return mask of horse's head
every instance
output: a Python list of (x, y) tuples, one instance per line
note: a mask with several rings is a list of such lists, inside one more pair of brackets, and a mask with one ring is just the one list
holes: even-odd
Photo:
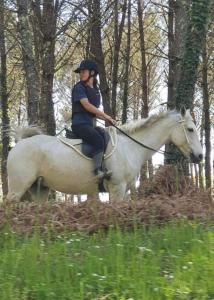
[(192, 162), (197, 163), (198, 163), (202, 160), (203, 156), (203, 152), (202, 147), (197, 134), (197, 130), (192, 118), (191, 114), (189, 109), (182, 108), (181, 111), (180, 118), (177, 122), (175, 127), (173, 128), (171, 136), (171, 140), (182, 152), (186, 157), (190, 157)]

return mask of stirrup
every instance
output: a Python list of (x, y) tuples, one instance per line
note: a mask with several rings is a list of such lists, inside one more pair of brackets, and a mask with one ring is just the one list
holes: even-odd
[(110, 179), (112, 175), (112, 171), (110, 170), (105, 169), (104, 172), (104, 178), (108, 180), (110, 180)]
[(98, 168), (94, 170), (94, 175), (95, 175), (97, 179), (101, 179), (104, 178), (105, 174), (101, 168)]

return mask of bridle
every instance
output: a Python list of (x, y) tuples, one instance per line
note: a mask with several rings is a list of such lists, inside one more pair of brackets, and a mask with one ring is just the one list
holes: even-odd
[[(110, 125), (116, 128), (116, 129), (124, 135), (126, 136), (133, 141), (144, 148), (145, 148), (154, 152), (156, 152), (160, 154), (167, 155), (175, 155), (171, 152), (170, 152), (162, 150), (158, 150), (148, 146), (141, 142), (135, 139), (129, 135), (120, 128), (117, 126), (113, 124)], [(181, 123), (182, 128), (184, 132), (188, 145), (190, 145), (190, 140), (189, 140), (185, 126), (184, 125), (185, 121), (181, 116), (181, 119), (177, 122), (180, 123)], [(101, 123), (98, 119), (97, 121), (100, 123)]]
[(181, 125), (183, 129), (187, 142), (188, 145), (190, 145), (190, 141), (188, 136), (187, 133), (185, 126), (184, 127), (185, 120), (181, 118), (178, 122), (182, 124)]

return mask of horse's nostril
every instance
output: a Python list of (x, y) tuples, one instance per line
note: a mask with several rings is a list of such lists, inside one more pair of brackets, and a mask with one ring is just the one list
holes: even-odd
[(199, 154), (199, 156), (198, 156), (201, 161), (203, 158), (203, 154)]

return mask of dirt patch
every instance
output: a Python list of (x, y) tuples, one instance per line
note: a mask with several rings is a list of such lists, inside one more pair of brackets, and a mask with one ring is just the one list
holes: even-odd
[(21, 233), (32, 233), (36, 227), (43, 232), (53, 230), (59, 232), (67, 230), (81, 230), (91, 233), (101, 229), (106, 229), (110, 226), (118, 225), (126, 228), (133, 227), (134, 224), (148, 224), (153, 223), (162, 224), (171, 220), (182, 218), (186, 218), (192, 220), (198, 220), (204, 222), (214, 221), (214, 203), (208, 191), (202, 191), (198, 189), (190, 189), (186, 195), (175, 194), (170, 196), (162, 194), (151, 194), (151, 195), (132, 202), (125, 202), (112, 204), (110, 203), (102, 203), (98, 201), (87, 201), (80, 204), (73, 204), (68, 201), (60, 203), (31, 203), (23, 202), (2, 204), (0, 207), (0, 230), (9, 224), (13, 231)]

